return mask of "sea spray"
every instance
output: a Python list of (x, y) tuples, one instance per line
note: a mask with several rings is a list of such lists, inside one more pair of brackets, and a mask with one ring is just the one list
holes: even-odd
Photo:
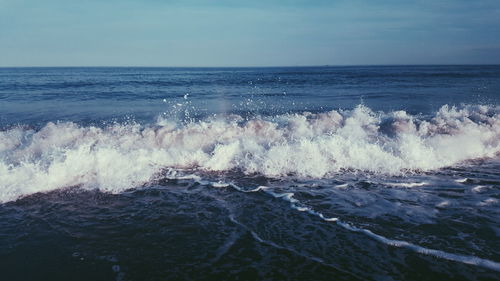
[(359, 171), (395, 175), (433, 170), (478, 158), (496, 157), (500, 151), (500, 108), (491, 106), (470, 106), (456, 107), (444, 106), (433, 116), (413, 116), (403, 111), (375, 112), (361, 105), (352, 110), (331, 111), (320, 113), (307, 112), (246, 119), (233, 115), (223, 118), (209, 118), (180, 125), (160, 118), (156, 124), (144, 125), (131, 123), (102, 126), (80, 126), (71, 122), (49, 123), (37, 131), (17, 127), (0, 132), (0, 201), (5, 202), (33, 193), (71, 186), (80, 186), (84, 188), (97, 188), (103, 191), (118, 192), (145, 184), (154, 179), (164, 169), (188, 169), (206, 172), (224, 172), (235, 170), (248, 174), (260, 174), (267, 177), (277, 177), (289, 175), (300, 178), (322, 178), (331, 177), (342, 171)]

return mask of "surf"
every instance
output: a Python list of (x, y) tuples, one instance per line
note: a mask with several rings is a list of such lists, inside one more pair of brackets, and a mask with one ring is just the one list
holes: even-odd
[(26, 195), (73, 186), (116, 193), (145, 184), (160, 177), (165, 170), (189, 170), (204, 172), (222, 173), (236, 170), (245, 174), (258, 174), (266, 177), (277, 178), (287, 176), (316, 179), (333, 177), (339, 173), (351, 172), (396, 175), (425, 172), (455, 165), (474, 159), (497, 158), (500, 151), (500, 107), (484, 105), (443, 106), (431, 116), (412, 115), (404, 111), (376, 112), (365, 106), (360, 105), (351, 110), (334, 110), (317, 113), (305, 112), (266, 116), (217, 115), (194, 121), (186, 122), (160, 117), (153, 124), (141, 124), (132, 122), (85, 126), (72, 122), (50, 122), (38, 130), (20, 126), (0, 131), (0, 202), (8, 202)]

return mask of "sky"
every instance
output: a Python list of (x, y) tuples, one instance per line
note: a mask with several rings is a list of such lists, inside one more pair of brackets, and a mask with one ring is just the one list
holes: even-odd
[(318, 0), (254, 0), (250, 1), (224, 0), (45, 0), (0, 0), (0, 66), (286, 66), (319, 65), (442, 64), (500, 64), (500, 0)]

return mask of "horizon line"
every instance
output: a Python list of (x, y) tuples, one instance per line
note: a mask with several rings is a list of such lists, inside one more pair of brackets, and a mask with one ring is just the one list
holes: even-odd
[(4, 66), (0, 66), (0, 68), (284, 68), (317, 67), (373, 67), (396, 66), (499, 66), (500, 63), (459, 63), (455, 64), (335, 64), (313, 65), (275, 65), (261, 66), (257, 65), (249, 66), (230, 66), (226, 65), (222, 66), (158, 66), (134, 65), (53, 65), (49, 66), (37, 65)]

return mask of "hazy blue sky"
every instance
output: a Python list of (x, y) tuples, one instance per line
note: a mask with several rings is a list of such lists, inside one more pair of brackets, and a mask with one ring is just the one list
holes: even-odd
[(244, 1), (190, 0), (186, 1), (162, 0), (0, 0), (0, 66), (206, 66), (333, 65), (374, 64), (423, 64), (500, 63), (500, 0), (436, 0), (422, 1), (386, 0), (329, 0), (262, 0)]

